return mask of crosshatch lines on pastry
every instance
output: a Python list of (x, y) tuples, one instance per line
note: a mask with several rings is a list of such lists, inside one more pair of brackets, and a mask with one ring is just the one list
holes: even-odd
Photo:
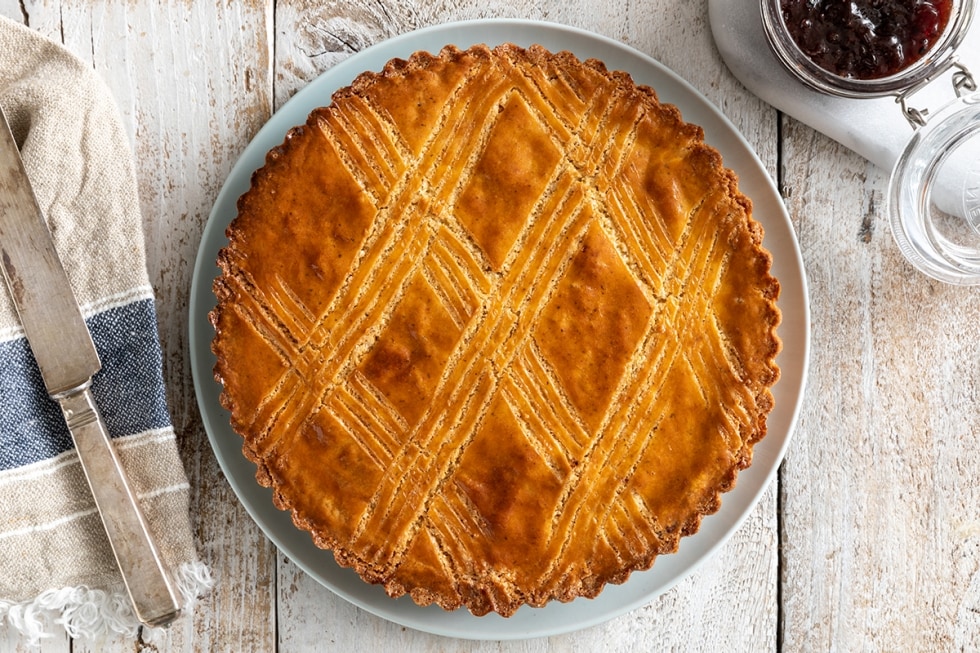
[[(443, 442), (438, 439), (440, 422), (469, 424), (469, 429), (477, 429), (479, 422), (476, 417), (488, 409), (498, 381), (477, 364), (487, 351), (500, 352), (506, 343), (509, 350), (519, 347), (519, 338), (508, 338), (513, 332), (517, 316), (507, 311), (496, 311), (479, 315), (472, 320), (458, 347), (446, 367), (446, 371), (410, 437), (418, 446), (402, 449), (407, 455), (395, 460), (387, 471), (370, 505), (385, 508), (363, 515), (354, 536), (355, 540), (366, 531), (404, 534), (402, 540), (390, 540), (381, 544), (386, 550), (387, 556), (381, 550), (376, 557), (397, 565), (436, 487), (453, 471), (449, 467), (418, 481), (417, 489), (426, 499), (408, 504), (401, 489), (415, 469), (421, 465), (423, 451), (439, 451), (445, 446), (461, 447), (472, 433), (460, 427), (443, 433)], [(565, 248), (559, 245), (548, 252), (548, 257), (539, 267), (511, 266), (487, 295), (499, 299), (502, 305), (523, 303), (509, 300), (513, 295), (528, 296), (541, 286), (553, 283), (559, 260), (566, 255)], [(542, 235), (543, 242), (561, 241), (557, 237), (562, 234), (566, 240), (574, 240), (573, 230), (565, 228), (567, 223), (582, 221), (583, 212), (570, 210), (554, 221)], [(480, 402), (469, 402), (482, 384), (487, 390), (478, 393)], [(445, 441), (454, 430), (456, 442)], [(533, 314), (533, 307), (527, 307), (528, 313)]]
[[(437, 295), (458, 329), (462, 331), (478, 307), (482, 303), (482, 299), (473, 289), (469, 281), (445, 247), (438, 248), (435, 246), (430, 249), (421, 271)], [(451, 237), (446, 230), (440, 233), (443, 239)]]
[(328, 402), (324, 407), (346, 428), (349, 434), (375, 462), (380, 470), (388, 465), (400, 447), (403, 439), (404, 425), (400, 420), (393, 419), (391, 408), (379, 401), (375, 394), (366, 387), (369, 383), (358, 373), (354, 373), (348, 383), (338, 385), (330, 395)]
[(602, 158), (608, 156), (609, 152), (615, 151), (609, 141), (618, 144), (617, 135), (621, 138), (631, 133), (636, 123), (628, 130), (618, 130), (618, 134), (612, 134), (614, 138), (608, 139), (601, 135), (616, 107), (615, 100), (620, 97), (621, 89), (616, 85), (604, 85), (598, 91), (589, 109), (582, 115), (580, 123), (575, 127), (575, 132), (579, 139), (578, 147), (572, 147), (568, 153), (571, 162), (586, 175), (592, 176), (601, 171), (600, 163)]
[[(550, 220), (537, 222), (538, 228), (531, 230), (532, 235), (520, 250), (524, 256), (540, 259), (540, 249), (547, 243), (545, 261), (536, 260), (534, 265), (520, 259), (509, 262), (504, 274), (514, 276), (515, 280), (506, 285), (501, 285), (507, 292), (498, 289), (490, 291), (489, 296), (501, 297), (501, 303), (520, 306), (520, 310), (524, 315), (524, 336), (515, 335), (513, 325), (505, 329), (495, 324), (491, 330), (482, 325), (479, 332), (488, 331), (514, 344), (505, 348), (484, 345), (483, 349), (493, 351), (497, 370), (506, 367), (512, 351), (516, 351), (532, 324), (540, 306), (547, 300), (547, 288), (552, 287), (562, 271), (561, 262), (567, 259), (581, 239), (581, 235), (589, 223), (589, 214), (581, 208), (584, 199), (577, 185), (570, 184), (562, 197), (555, 193), (545, 195), (557, 204)], [(536, 268), (538, 278), (524, 284), (531, 284), (537, 291), (526, 291), (522, 300), (510, 300), (510, 296), (527, 271)], [(480, 353), (478, 348), (470, 347), (467, 360), (472, 364)], [(390, 506), (384, 495), (376, 497), (372, 504)], [(487, 338), (479, 339), (471, 335), (467, 341), (482, 344)], [(430, 407), (442, 403), (437, 395), (430, 403)], [(395, 488), (400, 487), (402, 481), (400, 476), (395, 484)], [(579, 226), (572, 230), (573, 220), (578, 220)], [(564, 201), (572, 197), (577, 198), (574, 202)], [(450, 388), (457, 387), (455, 378)], [(422, 428), (423, 435), (430, 431)], [(540, 278), (547, 272), (544, 282)], [(533, 298), (534, 304), (527, 304)], [(362, 522), (361, 529), (367, 524)]]
[[(493, 98), (474, 94), (483, 105), (472, 106), (472, 102), (452, 102), (440, 118), (439, 124), (418, 155), (409, 160), (385, 205), (380, 207), (373, 225), (357, 258), (357, 263), (310, 332), (309, 341), (318, 351), (319, 366), (312, 366), (304, 376), (314, 378), (325, 390), (341, 371), (357, 343), (356, 334), (367, 329), (366, 323), (379, 316), (376, 306), (392, 305), (396, 293), (407, 283), (394, 281), (410, 279), (410, 269), (418, 263), (417, 247), (421, 231), (432, 226), (428, 197), (452, 169), (443, 159), (453, 147), (458, 150), (464, 146), (473, 121), (469, 119), (468, 110), (485, 109), (493, 104)], [(454, 93), (458, 96), (471, 83), (480, 88), (493, 88), (491, 71), (483, 70), (477, 79), (465, 79)], [(387, 275), (377, 274), (378, 262), (384, 258), (396, 262)], [(291, 376), (284, 372), (275, 386), (279, 391), (289, 390)], [(339, 150), (344, 148), (334, 141), (333, 146)], [(322, 133), (329, 135), (334, 130), (326, 129)], [(388, 139), (394, 148), (395, 139)], [(497, 81), (499, 87), (505, 82)]]
[[(562, 555), (572, 540), (587, 541), (594, 538), (629, 481), (646, 448), (659, 437), (671, 437), (661, 432), (649, 437), (641, 429), (644, 420), (662, 421), (663, 414), (656, 415), (657, 400), (674, 365), (687, 357), (687, 350), (706, 345), (693, 335), (695, 330), (684, 329), (666, 334), (656, 334), (648, 330), (641, 342), (644, 356), (656, 362), (645, 374), (636, 374), (625, 388), (621, 388), (620, 397), (635, 397), (635, 402), (621, 400), (609, 414), (586, 457), (587, 464), (581, 465), (570, 475), (559, 513), (561, 517), (553, 536), (561, 545)], [(673, 313), (696, 320), (706, 312), (704, 298), (695, 288), (716, 288), (715, 278), (725, 272), (720, 264), (710, 269), (713, 259), (711, 255), (718, 247), (720, 239), (713, 231), (714, 221), (695, 219), (699, 212), (710, 210), (703, 202), (691, 211), (675, 255), (666, 273), (675, 279), (680, 288), (692, 290), (678, 295)], [(542, 578), (559, 577), (565, 572), (560, 554)], [(605, 511), (596, 519), (578, 519), (581, 512), (596, 507)], [(671, 410), (668, 401), (660, 404), (661, 413)], [(720, 350), (723, 346), (716, 340), (707, 345)], [(657, 323), (656, 315), (649, 322), (650, 328)], [(666, 304), (658, 304), (656, 310), (665, 310)], [(717, 402), (723, 405), (725, 400), (719, 397)], [(683, 265), (691, 259), (692, 265)]]
[(638, 566), (642, 568), (649, 551), (659, 549), (663, 544), (652, 527), (640, 518), (639, 514), (631, 512), (624, 501), (617, 501), (609, 508), (609, 517), (601, 534), (603, 540), (616, 554), (622, 565)]
[(658, 299), (663, 299), (665, 295), (663, 272), (669, 266), (673, 248), (659, 220), (651, 220), (648, 216), (652, 213), (648, 206), (646, 216), (639, 207), (634, 194), (623, 183), (614, 181), (609, 193), (606, 210), (620, 240), (625, 241), (632, 255), (629, 261), (639, 272), (645, 285), (651, 289)]
[(317, 112), (317, 123), (327, 140), (333, 144), (352, 176), (361, 180), (362, 187), (373, 196), (378, 205), (385, 203), (389, 192), (393, 189), (404, 174), (410, 155), (407, 147), (394, 136), (394, 130), (387, 128), (382, 120), (367, 103), (357, 96), (351, 96), (347, 102), (336, 105), (335, 110)]
[(222, 278), (222, 290), (218, 291), (236, 294), (240, 300), (232, 308), (257, 332), (263, 341), (277, 356), (284, 365), (289, 365), (290, 360), (295, 353), (295, 338), (291, 336), (287, 327), (279, 317), (274, 315), (268, 304), (260, 299), (262, 294), (251, 282), (247, 273), (235, 269), (234, 274), (229, 274)]
[[(261, 444), (268, 439), (270, 424), (275, 422), (284, 412), (285, 405), (291, 402), (305, 382), (303, 372), (311, 367), (310, 358), (316, 356), (314, 352), (303, 345), (304, 332), (298, 328), (308, 317), (299, 302), (290, 295), (275, 298), (276, 292), (263, 292), (253, 281), (247, 271), (233, 267), (234, 273), (226, 275), (222, 282), (226, 288), (221, 292), (234, 292), (239, 301), (232, 307), (256, 332), (266, 347), (273, 351), (282, 364), (283, 374), (273, 381), (261, 400), (249, 414), (238, 413), (237, 419), (258, 435), (250, 443), (253, 453), (258, 454), (262, 451)], [(273, 285), (281, 285), (277, 279)], [(273, 306), (278, 306), (280, 310), (276, 311)]]
[(439, 517), (449, 518), (436, 520), (451, 525), (447, 530), (447, 542), (453, 543), (459, 548), (463, 548), (467, 539), (471, 540), (481, 537), (489, 539), (493, 537), (493, 529), (463, 487), (457, 482), (449, 482), (443, 485), (443, 490), (438, 496), (440, 500), (432, 504), (431, 508), (435, 510)]
[(591, 442), (592, 435), (563, 392), (560, 383), (532, 340), (528, 342), (521, 355), (515, 358), (507, 376), (513, 387), (512, 392), (526, 404), (528, 412), (527, 420), (550, 435), (564, 451), (567, 464), (571, 467), (577, 466)]
[(461, 83), (453, 97), (454, 101), (448, 102), (431, 137), (427, 140), (416, 160), (417, 174), (431, 176), (426, 186), (435, 204), (445, 205), (448, 195), (455, 191), (460, 173), (467, 168), (467, 161), (477, 146), (485, 141), (489, 122), (478, 117), (488, 116), (497, 102), (500, 95), (507, 87), (507, 77), (493, 74), (494, 70), (487, 67)]
[[(357, 111), (346, 111), (346, 103), (340, 102), (334, 112), (320, 111), (316, 122), (338, 152), (360, 152), (368, 169), (380, 171), (373, 180), (362, 177), (365, 166), (348, 163), (352, 173), (361, 170), (361, 183), (367, 190), (378, 184), (393, 188), (386, 206), (381, 206), (376, 225), (383, 225), (381, 233), (372, 233), (374, 240), (359, 257), (360, 264), (337, 294), (318, 324), (311, 329), (309, 340), (321, 351), (319, 359), (327, 362), (344, 360), (354, 343), (344, 339), (362, 327), (363, 321), (356, 317), (372, 315), (374, 306), (387, 299), (381, 291), (391, 287), (389, 280), (405, 272), (396, 268), (386, 279), (368, 276), (373, 268), (372, 263), (383, 255), (393, 260), (411, 260), (398, 246), (414, 242), (428, 205), (425, 200), (404, 206), (405, 201), (432, 193), (438, 195), (440, 188), (459, 188), (459, 178), (449, 173), (457, 169), (472, 137), (469, 131), (475, 122), (466, 118), (474, 113), (492, 114), (492, 108), (516, 81), (522, 81), (523, 99), (540, 107), (545, 103), (527, 98), (535, 89), (519, 74), (495, 75), (488, 69), (460, 84), (454, 93), (456, 100), (447, 104), (456, 110), (443, 113), (435, 131), (418, 156), (403, 167), (401, 179), (392, 181), (396, 168), (380, 163), (387, 153), (398, 163), (409, 157), (403, 142), (389, 136), (390, 127), (375, 112), (366, 112), (367, 120), (356, 119)], [(340, 370), (324, 368), (301, 370), (303, 378), (332, 379)], [(392, 226), (386, 216), (404, 215), (406, 224)], [(463, 318), (451, 301), (447, 301), (447, 309), (460, 323)], [(346, 100), (357, 107), (366, 103), (355, 95)], [(601, 115), (605, 116), (609, 109), (611, 94)], [(446, 285), (435, 283), (434, 288), (445, 291)], [(589, 127), (599, 130), (603, 119)], [(349, 311), (337, 311), (338, 306), (350, 306)], [(496, 86), (488, 84), (488, 79), (497, 79)], [(492, 122), (482, 128), (486, 133), (492, 126)], [(448, 159), (451, 165), (436, 164)], [(380, 195), (375, 195), (377, 204), (381, 202)], [(275, 387), (284, 388), (281, 381)], [(355, 302), (350, 296), (356, 292)]]
[[(329, 400), (329, 394), (344, 371), (350, 372), (353, 366), (349, 354), (358, 341), (347, 331), (341, 332), (340, 341), (332, 350), (324, 347), (322, 342), (316, 342), (332, 335), (323, 325), (323, 319), (311, 329), (309, 340), (310, 346), (296, 352), (290, 366), (285, 369), (270, 392), (264, 398), (257, 414), (264, 421), (256, 420), (256, 429), (261, 431), (264, 437), (272, 431), (278, 433), (284, 446), (301, 431), (299, 422), (311, 415)], [(421, 262), (418, 257), (406, 255), (401, 257), (391, 276), (374, 281), (373, 288), (377, 293), (376, 299), (392, 306), (397, 304), (397, 299), (414, 276), (415, 271)], [(354, 305), (364, 313), (346, 312), (346, 319), (332, 325), (334, 329), (355, 328), (366, 322), (369, 316), (369, 309), (363, 303)], [(425, 231), (425, 222), (418, 218), (415, 231)], [(392, 276), (400, 274), (401, 283), (392, 283)], [(395, 245), (407, 245), (410, 241), (400, 240)], [(266, 407), (277, 408), (273, 412)], [(284, 410), (287, 403), (290, 410)]]
[(551, 115), (565, 126), (571, 139), (582, 118), (594, 110), (595, 95), (590, 93), (583, 98), (570, 82), (566, 72), (557, 67), (536, 65), (520, 67), (520, 71), (529, 82), (534, 85), (537, 94), (547, 106), (548, 110), (541, 113)]
[[(373, 508), (363, 515), (352, 539), (361, 545), (371, 546), (359, 539), (366, 532), (383, 532), (404, 534), (400, 538), (377, 544), (371, 559), (390, 565), (397, 565), (408, 546), (436, 487), (442, 482), (442, 473), (451, 474), (451, 467), (433, 475), (419, 488), (426, 499), (409, 504), (400, 490), (421, 461), (421, 452), (440, 450), (444, 443), (432, 440), (438, 433), (436, 427), (443, 413), (433, 408), (457, 405), (459, 396), (466, 396), (481, 374), (475, 366), (484, 352), (493, 352), (494, 369), (504, 369), (530, 333), (536, 316), (560, 278), (562, 263), (568, 260), (591, 221), (591, 214), (585, 197), (577, 184), (571, 184), (556, 211), (548, 220), (532, 220), (521, 247), (508, 258), (494, 289), (488, 294), (498, 299), (501, 306), (518, 306), (519, 314), (511, 315), (506, 312), (474, 320), (445, 369), (451, 372), (444, 375), (422, 418), (410, 437), (413, 442), (418, 440), (418, 448), (407, 448), (402, 451), (413, 454), (394, 461), (370, 503)], [(588, 157), (598, 169), (610, 155), (617, 157), (616, 164), (606, 168), (616, 170), (626, 152), (610, 152), (604, 148), (605, 143), (590, 136), (586, 141), (603, 150), (602, 156)], [(494, 395), (492, 390), (477, 409), (484, 411)], [(548, 183), (550, 188), (568, 175), (558, 174)], [(553, 190), (546, 190), (541, 196), (547, 201), (555, 196)], [(539, 202), (532, 211), (532, 216), (540, 216)], [(534, 270), (534, 279), (526, 280), (528, 270)], [(574, 203), (562, 202), (567, 197), (577, 197)], [(521, 258), (537, 259), (533, 266)]]
[[(228, 264), (231, 273), (224, 276), (221, 281), (224, 288), (220, 291), (234, 294), (240, 299), (236, 308), (246, 321), (259, 331), (269, 346), (287, 359), (301, 350), (301, 343), (305, 336), (303, 326), (305, 315), (300, 309), (300, 316), (294, 316), (291, 306), (299, 303), (288, 300), (281, 300), (271, 297), (276, 293), (274, 288), (267, 292), (259, 286), (249, 272), (238, 264), (231, 256)], [(282, 311), (276, 310), (277, 305)]]
[(358, 402), (370, 419), (378, 422), (385, 433), (391, 434), (389, 450), (396, 451), (401, 442), (401, 436), (408, 430), (409, 425), (382, 393), (377, 390), (364, 375), (361, 371), (355, 370), (347, 379), (346, 388), (354, 400)]
[(569, 439), (565, 425), (554, 422), (545, 422), (546, 417), (537, 412), (537, 406), (530, 402), (513, 381), (511, 375), (506, 375), (500, 385), (499, 392), (511, 410), (523, 436), (546, 465), (558, 481), (563, 481), (569, 469), (575, 465), (575, 458), (564, 443)]
[[(436, 438), (440, 421), (444, 419), (458, 420), (454, 407), (471, 395), (486, 372), (477, 365), (486, 352), (492, 351), (499, 355), (506, 351), (516, 351), (521, 341), (521, 337), (512, 337), (517, 316), (507, 311), (495, 311), (480, 315), (471, 322), (458, 347), (446, 367), (448, 371), (441, 380), (422, 417), (410, 436), (411, 440), (418, 441), (418, 447), (406, 451), (415, 455), (394, 461), (370, 504), (386, 508), (383, 512), (365, 513), (355, 533), (355, 539), (366, 530), (407, 534), (403, 541), (385, 542), (384, 546), (394, 546), (384, 558), (397, 562), (429, 500), (407, 505), (400, 490), (412, 469), (421, 462), (419, 457), (423, 450), (436, 451), (443, 446)], [(561, 262), (568, 254), (568, 247), (588, 225), (586, 214), (573, 205), (566, 205), (540, 233), (530, 249), (543, 257), (537, 266), (511, 265), (496, 281), (488, 296), (495, 298), (500, 305), (521, 305), (528, 316), (536, 313), (535, 306), (527, 305), (522, 298), (536, 297), (538, 306), (545, 300), (543, 289), (553, 284)], [(490, 379), (491, 388), (482, 398), (482, 403), (472, 405), (470, 411), (483, 412), (492, 400), (496, 379)], [(425, 497), (429, 497), (442, 478), (433, 474), (418, 487)], [(529, 331), (531, 324), (526, 324), (523, 331)]]

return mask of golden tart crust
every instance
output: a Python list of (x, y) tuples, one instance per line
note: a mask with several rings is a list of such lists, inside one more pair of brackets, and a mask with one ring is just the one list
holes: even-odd
[(506, 45), (421, 53), (360, 76), (271, 151), (242, 198), (218, 262), (223, 274), (215, 281), (215, 377), (224, 385), (222, 400), (263, 485), (273, 487), (275, 503), (339, 561), (394, 596), (409, 593), (417, 603), (510, 615), (521, 606), (597, 595), (607, 582), (619, 583), (698, 530), (702, 516), (715, 511), (765, 433), (777, 371), (778, 288), (750, 202), (697, 128), (627, 75), (565, 53)]

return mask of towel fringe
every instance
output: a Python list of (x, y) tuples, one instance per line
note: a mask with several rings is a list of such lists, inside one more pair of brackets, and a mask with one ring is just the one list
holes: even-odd
[[(140, 626), (134, 614), (128, 595), (120, 592), (111, 593), (82, 586), (44, 591), (32, 601), (13, 603), (0, 600), (0, 622), (4, 622), (28, 639), (30, 645), (37, 645), (41, 639), (53, 636), (63, 629), (72, 639), (93, 639), (111, 634), (119, 634), (135, 638)], [(190, 562), (179, 566), (174, 575), (174, 582), (183, 600), (183, 613), (192, 612), (198, 598), (214, 585), (208, 566), (200, 562)], [(164, 629), (146, 629), (155, 631)]]

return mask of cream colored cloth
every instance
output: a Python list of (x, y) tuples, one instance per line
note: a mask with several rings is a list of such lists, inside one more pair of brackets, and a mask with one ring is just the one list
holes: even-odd
[[(153, 294), (147, 274), (136, 183), (130, 148), (110, 92), (97, 75), (63, 48), (15, 22), (0, 17), (0, 105), (6, 113), (39, 202), (102, 359), (103, 368), (93, 380), (93, 390), (160, 549), (187, 604), (210, 584), (207, 569), (197, 559), (188, 517), (188, 483), (180, 461), (165, 400)], [(137, 625), (59, 408), (47, 396), (5, 285), (0, 292), (0, 617), (33, 639), (65, 628), (72, 636), (95, 636), (110, 631), (135, 633)]]

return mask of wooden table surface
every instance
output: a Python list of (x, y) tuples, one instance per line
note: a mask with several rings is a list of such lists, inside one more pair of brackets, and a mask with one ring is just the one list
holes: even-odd
[[(93, 642), (46, 639), (41, 651), (554, 651), (980, 651), (980, 416), (980, 304), (978, 290), (942, 285), (914, 271), (896, 250), (883, 209), (888, 173), (755, 98), (728, 72), (711, 40), (706, 0), (322, 0), (178, 1), (0, 0), (0, 12), (62, 43), (102, 74), (120, 105), (136, 156), (151, 278), (157, 292), (169, 404), (192, 489), (192, 520), (201, 557), (211, 566), (217, 585), (193, 612), (151, 643), (119, 637)], [(742, 132), (780, 187), (800, 243), (811, 291), (812, 359), (799, 426), (777, 477), (741, 529), (703, 567), (648, 605), (601, 625), (561, 636), (514, 642), (474, 642), (440, 637), (403, 628), (355, 608), (301, 572), (266, 539), (241, 507), (215, 461), (195, 401), (188, 356), (187, 315), (191, 273), (201, 234), (218, 191), (243, 148), (282, 103), (319, 74), (357, 50), (412, 29), (454, 20), (514, 16), (573, 25), (622, 41), (666, 64), (718, 106)], [(0, 630), (0, 650), (34, 650), (8, 631)]]

